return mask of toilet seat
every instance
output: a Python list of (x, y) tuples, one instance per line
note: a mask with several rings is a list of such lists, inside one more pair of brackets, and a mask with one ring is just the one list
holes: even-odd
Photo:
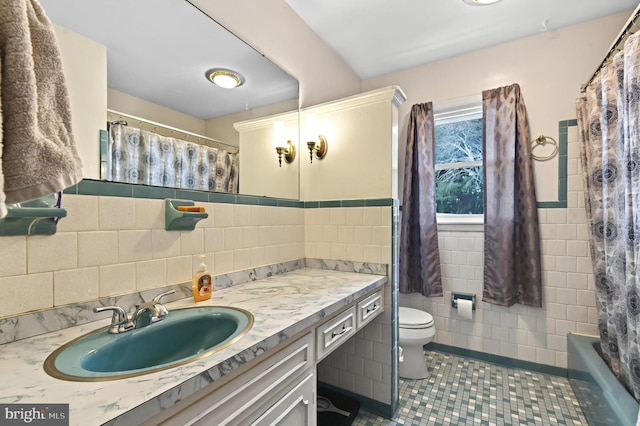
[(399, 307), (399, 327), (407, 329), (420, 329), (432, 327), (434, 322), (432, 315), (426, 312), (416, 309), (404, 307)]

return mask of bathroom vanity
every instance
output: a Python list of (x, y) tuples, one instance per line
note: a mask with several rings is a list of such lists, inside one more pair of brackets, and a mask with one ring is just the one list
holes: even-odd
[[(315, 425), (316, 364), (383, 312), (385, 276), (304, 268), (252, 282), (214, 291), (213, 298), (196, 306), (223, 305), (245, 309), (254, 315), (254, 326), (238, 341), (214, 354), (181, 366), (150, 374), (113, 381), (73, 382), (56, 379), (47, 375), (42, 368), (43, 361), (53, 350), (72, 339), (108, 324), (108, 319), (1, 345), (0, 359), (6, 369), (3, 373), (3, 384), (0, 388), (0, 403), (68, 403), (70, 407), (70, 425), (108, 424), (121, 425), (144, 424), (256, 424)], [(195, 305), (191, 298), (167, 304), (169, 311)]]

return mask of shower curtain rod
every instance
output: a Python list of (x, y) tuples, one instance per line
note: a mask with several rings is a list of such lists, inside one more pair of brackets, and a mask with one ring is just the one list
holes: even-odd
[(141, 124), (147, 124), (152, 126), (155, 128), (161, 128), (173, 132), (177, 132), (185, 136), (185, 141), (189, 137), (196, 138), (200, 141), (206, 142), (203, 145), (212, 146), (215, 148), (221, 148), (230, 152), (235, 153), (239, 153), (239, 147), (225, 143), (212, 138), (169, 126), (142, 118), (129, 114), (116, 111), (111, 109), (107, 109), (107, 117), (109, 122), (115, 122), (120, 121), (116, 118), (123, 118), (137, 121)]
[(634, 33), (630, 31), (632, 27), (636, 25), (636, 22), (640, 16), (640, 3), (635, 9), (618, 35), (598, 67), (592, 74), (589, 80), (581, 86), (581, 92), (585, 93), (588, 87), (598, 75), (604, 67), (620, 49), (621, 45), (626, 41), (627, 37)]

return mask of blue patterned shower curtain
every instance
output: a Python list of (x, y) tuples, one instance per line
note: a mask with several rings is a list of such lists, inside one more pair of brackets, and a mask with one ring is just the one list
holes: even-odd
[(620, 381), (640, 400), (640, 348), (638, 338), (640, 323), (640, 282), (637, 271), (640, 260), (640, 65), (639, 38), (637, 33), (628, 39), (623, 50), (616, 55), (612, 63), (605, 66), (599, 75), (588, 88), (585, 96), (577, 99), (577, 113), (585, 191), (585, 203), (589, 232), (591, 254), (595, 279), (598, 322), (602, 351), (607, 362)]
[(110, 125), (109, 134), (109, 153), (107, 167), (107, 179), (111, 181), (186, 189), (234, 193), (238, 193), (238, 154), (221, 149), (197, 144), (174, 138), (162, 136), (152, 132), (117, 123)]

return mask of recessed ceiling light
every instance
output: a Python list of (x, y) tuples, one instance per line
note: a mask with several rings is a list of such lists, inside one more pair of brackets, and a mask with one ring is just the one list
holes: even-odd
[(214, 68), (206, 71), (205, 76), (209, 81), (215, 84), (220, 87), (229, 89), (237, 87), (243, 84), (245, 80), (243, 76), (237, 72), (232, 70), (219, 68)]
[(490, 5), (498, 2), (502, 0), (463, 0), (463, 2), (469, 5), (477, 6)]

